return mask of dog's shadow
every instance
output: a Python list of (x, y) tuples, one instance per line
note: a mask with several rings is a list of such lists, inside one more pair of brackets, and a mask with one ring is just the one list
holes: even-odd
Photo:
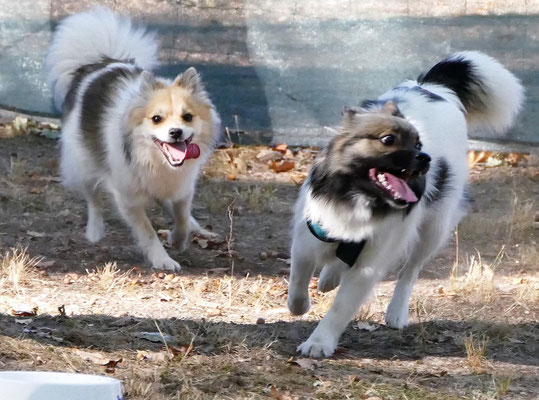
[[(227, 352), (237, 344), (251, 349), (268, 348), (286, 357), (295, 356), (297, 345), (307, 339), (317, 322), (309, 321), (239, 324), (228, 322), (187, 319), (158, 319), (131, 317), (115, 317), (103, 315), (81, 315), (70, 317), (53, 316), (46, 314), (35, 317), (29, 325), (22, 325), (16, 322), (16, 318), (6, 314), (0, 314), (0, 335), (16, 338), (24, 337), (45, 344), (66, 347), (84, 348), (106, 352), (146, 350), (155, 351), (162, 349), (161, 334), (157, 337), (158, 327), (171, 345), (180, 347), (193, 343), (196, 353), (210, 356)], [(539, 366), (539, 323), (506, 324), (488, 321), (463, 321), (433, 320), (411, 325), (402, 330), (396, 330), (374, 323), (368, 325), (369, 330), (359, 329), (357, 324), (351, 323), (341, 337), (337, 351), (333, 357), (339, 359), (419, 360), (429, 356), (444, 357), (466, 357), (465, 342), (469, 337), (478, 340), (488, 338), (485, 357), (491, 360), (528, 365)], [(153, 342), (144, 337), (144, 332), (154, 332), (158, 342)]]

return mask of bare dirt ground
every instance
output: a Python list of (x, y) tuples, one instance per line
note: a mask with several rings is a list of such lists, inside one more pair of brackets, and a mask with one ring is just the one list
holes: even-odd
[[(314, 149), (283, 150), (284, 156), (264, 148), (242, 148), (217, 150), (200, 181), (193, 215), (220, 236), (220, 242), (196, 237), (185, 254), (169, 251), (184, 266), (180, 274), (166, 274), (146, 267), (126, 228), (112, 208), (107, 212), (108, 236), (96, 246), (85, 242), (85, 203), (63, 189), (57, 174), (57, 141), (32, 133), (14, 135), (9, 125), (0, 125), (0, 352), (0, 370), (47, 370), (107, 374), (123, 381), (126, 399), (211, 399), (216, 398), (333, 399), (533, 399), (539, 397), (539, 258), (536, 216), (539, 196), (539, 167), (535, 158), (509, 154), (499, 158), (477, 154), (471, 178), (472, 207), (449, 246), (424, 270), (412, 296), (409, 326), (401, 331), (389, 329), (382, 322), (394, 285), (392, 277), (383, 282), (343, 335), (336, 356), (322, 360), (309, 360), (296, 356), (295, 347), (305, 340), (328, 308), (335, 293), (318, 294), (314, 278), (312, 286), (313, 308), (304, 318), (291, 317), (286, 308), (290, 214), (299, 187), (316, 153)], [(168, 220), (158, 207), (149, 210), (156, 229), (168, 229)]]

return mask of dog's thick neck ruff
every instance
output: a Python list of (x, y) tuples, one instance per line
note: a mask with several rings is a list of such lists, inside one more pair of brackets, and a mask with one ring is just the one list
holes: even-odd
[(318, 239), (325, 242), (329, 243), (336, 242), (340, 242), (336, 250), (336, 257), (345, 263), (350, 267), (354, 265), (362, 251), (364, 246), (366, 242), (366, 239), (358, 242), (342, 241), (335, 239), (329, 237), (327, 233), (322, 229), (318, 223), (314, 223), (307, 219), (307, 225), (311, 233)]

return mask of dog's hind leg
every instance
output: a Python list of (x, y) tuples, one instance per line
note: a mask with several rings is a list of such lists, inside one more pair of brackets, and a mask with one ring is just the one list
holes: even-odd
[[(310, 307), (310, 302), (308, 288), (316, 266), (316, 248), (311, 245), (309, 240), (318, 240), (313, 238), (305, 237), (305, 232), (301, 232), (295, 231), (291, 251), (291, 263), (287, 304), (291, 313), (295, 315), (301, 315), (306, 313)], [(309, 232), (307, 235), (311, 235)]]
[(408, 324), (409, 303), (413, 287), (424, 264), (435, 256), (440, 247), (445, 243), (451, 231), (455, 224), (448, 217), (440, 221), (433, 217), (422, 225), (419, 234), (419, 238), (405, 263), (399, 273), (397, 283), (390, 303), (387, 309), (385, 319), (388, 326), (397, 329), (401, 329)]
[(167, 200), (159, 201), (161, 205), (169, 214), (173, 220), (173, 227), (172, 231), (168, 232), (168, 244), (176, 248), (180, 251), (184, 251), (188, 246), (190, 235), (194, 233), (211, 238), (216, 238), (216, 234), (201, 227), (194, 217), (190, 214), (192, 197), (174, 201)]
[(82, 190), (87, 203), (88, 215), (88, 219), (86, 229), (86, 239), (92, 243), (95, 243), (102, 239), (105, 235), (105, 228), (102, 210), (102, 205), (97, 192), (95, 184), (88, 185)]
[(317, 289), (322, 292), (328, 292), (336, 288), (340, 283), (342, 274), (346, 271), (349, 267), (342, 262), (338, 260), (334, 262), (326, 265), (321, 271)]

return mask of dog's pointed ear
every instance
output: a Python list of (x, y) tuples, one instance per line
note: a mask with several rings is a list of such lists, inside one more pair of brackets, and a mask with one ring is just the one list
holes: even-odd
[(394, 102), (394, 101), (391, 100), (384, 104), (384, 105), (382, 109), (383, 112), (390, 115), (402, 118), (404, 118), (404, 117), (397, 106)]
[(190, 67), (184, 72), (176, 77), (174, 84), (184, 88), (194, 93), (198, 92), (203, 90), (202, 84), (200, 78), (200, 76), (194, 67)]
[(359, 123), (358, 119), (359, 115), (367, 113), (367, 111), (360, 107), (344, 107), (341, 113), (343, 117), (341, 125), (341, 131), (348, 131), (353, 130), (355, 126)]
[(144, 95), (154, 90), (165, 87), (165, 84), (161, 81), (157, 79), (154, 75), (147, 71), (143, 71), (140, 76), (141, 80), (141, 93)]
[(357, 115), (366, 113), (368, 112), (364, 109), (360, 107), (344, 107), (341, 113), (345, 122), (349, 122), (353, 120)]

